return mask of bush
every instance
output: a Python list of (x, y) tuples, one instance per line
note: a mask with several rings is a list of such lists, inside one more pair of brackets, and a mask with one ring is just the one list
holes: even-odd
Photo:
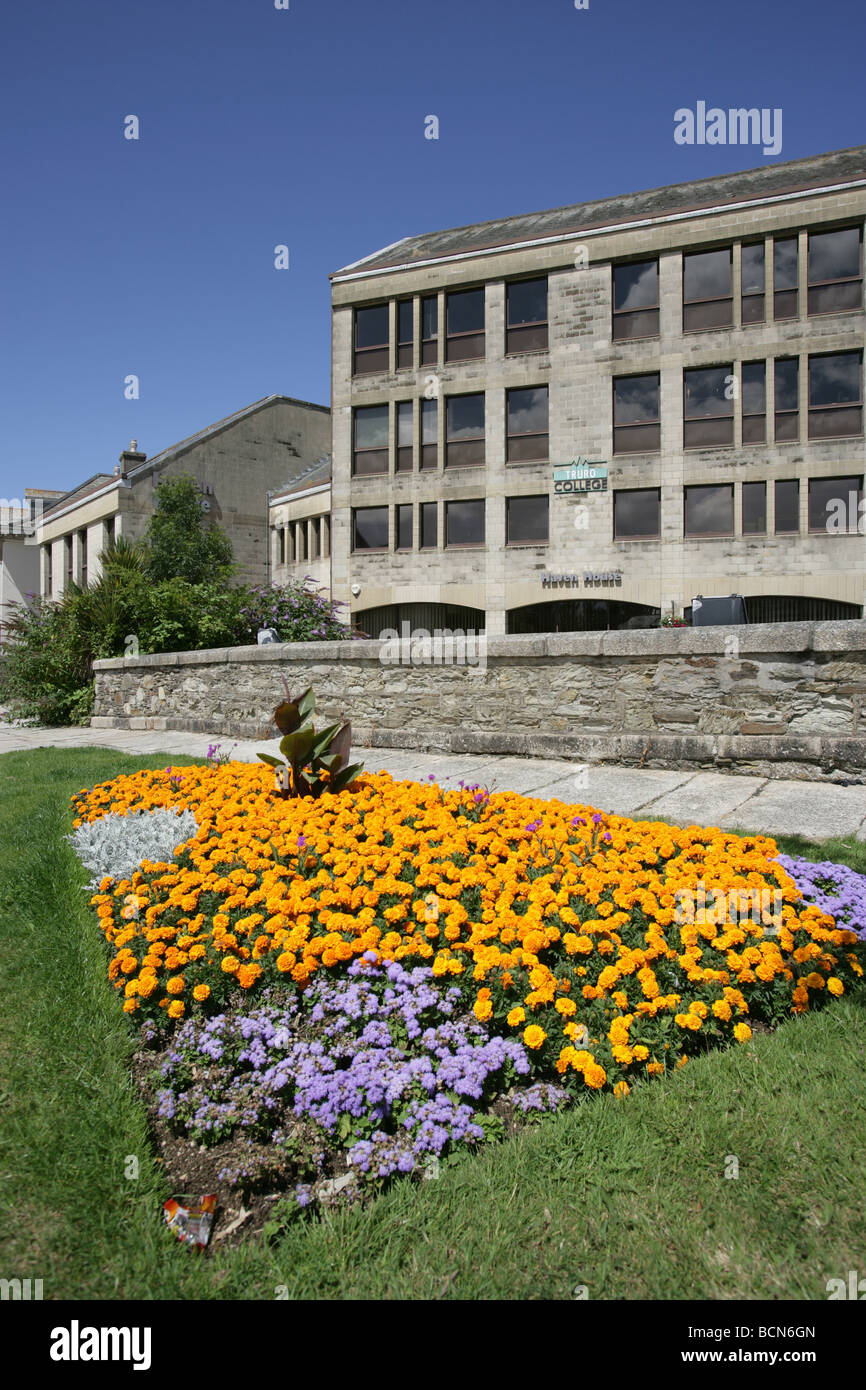
[(78, 622), (61, 612), (60, 605), (36, 599), (31, 605), (12, 605), (13, 615), (6, 624), (7, 643), (0, 668), (0, 702), (7, 706), (14, 718), (34, 720), (48, 726), (87, 723), (92, 712), (93, 698), (90, 663)]
[(302, 582), (291, 582), (282, 586), (255, 586), (243, 588), (238, 637), (239, 644), (256, 642), (258, 631), (263, 628), (274, 628), (282, 642), (329, 640), (342, 640), (352, 635), (338, 613), (343, 604), (324, 598), (312, 578), (308, 577)]

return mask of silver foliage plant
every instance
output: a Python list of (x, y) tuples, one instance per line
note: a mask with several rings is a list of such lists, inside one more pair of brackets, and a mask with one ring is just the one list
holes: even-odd
[(161, 808), (150, 811), (142, 810), (123, 815), (112, 813), (80, 826), (68, 837), (80, 861), (94, 875), (88, 888), (95, 889), (106, 875), (117, 881), (130, 878), (145, 859), (154, 862), (173, 862), (175, 848), (196, 835), (199, 826), (192, 812), (187, 809), (179, 812)]

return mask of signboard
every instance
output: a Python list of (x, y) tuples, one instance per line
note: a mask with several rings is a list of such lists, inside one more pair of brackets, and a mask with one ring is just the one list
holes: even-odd
[(607, 491), (607, 469), (605, 461), (594, 460), (578, 457), (570, 465), (554, 469), (554, 492), (558, 495), (572, 495), (586, 493)]
[(622, 571), (602, 572), (585, 571), (581, 573), (559, 574), (554, 573), (546, 574), (542, 577), (542, 588), (559, 587), (589, 587), (612, 586), (622, 587)]

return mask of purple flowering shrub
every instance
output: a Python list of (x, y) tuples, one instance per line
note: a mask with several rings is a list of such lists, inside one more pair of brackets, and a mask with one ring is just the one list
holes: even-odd
[(346, 605), (323, 597), (313, 579), (308, 577), (302, 582), (290, 582), (285, 585), (248, 586), (243, 589), (240, 604), (238, 642), (255, 644), (260, 628), (274, 628), (282, 642), (295, 642), (348, 639), (353, 635), (338, 611)]
[[(344, 978), (316, 980), (307, 991), (276, 1000), (270, 995), (253, 1011), (185, 1022), (177, 1032), (162, 1067), (157, 1100), (158, 1114), (179, 1132), (206, 1146), (234, 1138), (233, 1161), (218, 1177), (231, 1184), (250, 1183), (284, 1171), (289, 1158), (297, 1179), (296, 1198), (301, 1206), (340, 1187), (342, 1200), (350, 1200), (395, 1174), (421, 1172), (431, 1161), (484, 1139), (488, 1106), (532, 1070), (522, 1043), (494, 1035), (471, 1014), (461, 1013), (461, 989), (437, 982), (428, 966), (407, 970), (393, 960), (380, 965), (371, 951), (350, 965)], [(535, 1085), (513, 1103), (521, 1112), (555, 1110), (566, 1094), (559, 1086)], [(328, 1153), (329, 1167), (349, 1170), (336, 1180), (324, 1171)]]
[(836, 919), (837, 925), (847, 927), (856, 932), (861, 940), (866, 942), (866, 877), (847, 866), (829, 861), (815, 862), (802, 858), (778, 854), (777, 859), (792, 877), (808, 903), (813, 903)]

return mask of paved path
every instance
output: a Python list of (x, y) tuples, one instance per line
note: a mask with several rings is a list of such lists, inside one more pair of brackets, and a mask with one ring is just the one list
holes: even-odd
[[(490, 755), (438, 755), (412, 751), (357, 748), (352, 753), (372, 771), (386, 770), (399, 779), (425, 780), (431, 772), (439, 784), (453, 787), (460, 779), (496, 790), (512, 790), (528, 796), (587, 804), (604, 811), (646, 819), (661, 819), (772, 834), (798, 834), (813, 839), (852, 835), (866, 841), (866, 786), (847, 787), (829, 783), (781, 780), (707, 772), (673, 771), (592, 765), (582, 769), (573, 762)], [(206, 736), (174, 732), (146, 732), (81, 728), (33, 729), (0, 725), (0, 753), (50, 746), (65, 747), (103, 747), (136, 754), (187, 755), (204, 759), (210, 741)], [(239, 761), (256, 761), (256, 750), (277, 752), (277, 742), (223, 740), (223, 749)]]

